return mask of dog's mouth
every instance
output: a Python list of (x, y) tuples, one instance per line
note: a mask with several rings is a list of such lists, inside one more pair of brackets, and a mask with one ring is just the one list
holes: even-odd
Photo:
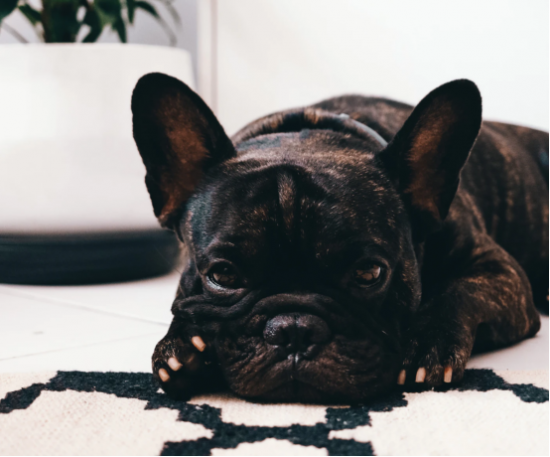
[(359, 371), (339, 369), (335, 366), (331, 369), (331, 364), (329, 360), (309, 360), (296, 356), (292, 356), (287, 359), (279, 362), (271, 367), (269, 380), (262, 385), (262, 391), (258, 391), (256, 386), (254, 393), (250, 392), (249, 398), (259, 401), (274, 401), (320, 403), (331, 403), (354, 402), (386, 392), (392, 387), (392, 383), (388, 382), (387, 376), (378, 369), (374, 367)]
[[(313, 344), (302, 350), (289, 351), (289, 346), (268, 344), (264, 339), (249, 339), (245, 357), (242, 353), (225, 358), (226, 363), (222, 363), (227, 381), (234, 392), (241, 396), (258, 401), (329, 403), (356, 402), (386, 392), (395, 385), (399, 363), (398, 355), (385, 350), (382, 346), (372, 344), (372, 341), (351, 341), (340, 335), (335, 335), (327, 342)], [(243, 350), (243, 339), (239, 343), (239, 350)]]
[(287, 382), (282, 382), (278, 385), (272, 387), (271, 389), (251, 398), (253, 400), (267, 402), (278, 402), (282, 401), (289, 402), (314, 403), (338, 403), (343, 399), (335, 395), (333, 395), (320, 389), (318, 385), (309, 382), (301, 377), (298, 370), (293, 369), (290, 378)]

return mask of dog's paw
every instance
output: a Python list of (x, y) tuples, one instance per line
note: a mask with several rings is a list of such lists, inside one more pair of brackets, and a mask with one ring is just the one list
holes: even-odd
[(402, 368), (397, 379), (397, 384), (404, 385), (418, 389), (427, 389), (445, 384), (457, 383), (462, 380), (466, 364), (470, 357), (473, 345), (473, 335), (465, 328), (448, 328), (439, 324), (439, 327), (423, 326), (411, 332), (407, 344)]
[(160, 384), (162, 389), (170, 396), (177, 399), (187, 399), (204, 388), (209, 363), (204, 356), (205, 344), (200, 336), (194, 336), (188, 341), (184, 341), (183, 337), (167, 335), (156, 346), (152, 359), (153, 374)]

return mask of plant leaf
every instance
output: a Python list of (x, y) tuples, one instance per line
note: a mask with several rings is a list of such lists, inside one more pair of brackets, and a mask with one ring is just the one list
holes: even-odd
[(122, 18), (120, 16), (119, 20), (115, 21), (112, 26), (113, 29), (117, 32), (121, 42), (126, 43), (127, 39), (126, 26)]
[(100, 15), (103, 16), (104, 24), (108, 23), (112, 25), (121, 17), (122, 10), (122, 6), (120, 0), (95, 0), (94, 5)]
[(128, 20), (130, 24), (133, 24), (135, 16), (135, 0), (127, 0), (126, 3), (127, 8)]
[(87, 9), (87, 11), (85, 16), (83, 20), (83, 24), (87, 25), (91, 28), (89, 32), (82, 41), (86, 43), (94, 42), (98, 39), (102, 32), (103, 26), (101, 18), (97, 11), (93, 8)]
[(141, 0), (136, 0), (135, 2), (135, 6), (136, 10), (138, 8), (143, 10), (146, 11), (153, 16), (158, 19), (160, 19), (160, 17), (155, 7), (149, 3), (145, 1)]
[(77, 13), (80, 6), (80, 0), (49, 0), (43, 2), (43, 10), (41, 13), (41, 19), (44, 30), (44, 40), (47, 42), (74, 42), (82, 23), (77, 18)]
[(110, 25), (112, 29), (116, 31), (122, 43), (127, 43), (127, 37), (126, 24), (122, 15), (122, 4), (120, 0), (95, 0), (94, 7), (96, 9), (103, 28), (108, 24)]
[(163, 19), (158, 13), (155, 7), (149, 3), (143, 0), (136, 0), (135, 5), (136, 9), (141, 9), (147, 12), (157, 19), (160, 24), (168, 36), (171, 46), (175, 45), (177, 40), (175, 34)]
[(172, 18), (172, 19), (177, 26), (181, 26), (181, 18), (179, 14), (172, 4), (173, 2), (170, 0), (157, 0), (162, 3)]
[(32, 7), (28, 4), (24, 4), (19, 6), (19, 9), (22, 13), (29, 21), (34, 26), (41, 22), (41, 13), (37, 10)]
[(3, 19), (13, 12), (17, 6), (18, 0), (0, 0), (0, 23), (1, 23)]

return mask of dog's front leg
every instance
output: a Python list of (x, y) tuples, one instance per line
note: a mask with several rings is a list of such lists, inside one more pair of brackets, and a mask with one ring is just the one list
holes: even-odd
[(157, 345), (153, 354), (152, 361), (153, 374), (165, 392), (172, 397), (178, 399), (188, 399), (194, 394), (216, 390), (222, 381), (222, 377), (218, 371), (217, 364), (212, 361), (211, 352), (199, 332), (185, 321), (175, 317), (172, 322), (167, 334)]
[(412, 320), (404, 345), (406, 349), (403, 367), (398, 379), (399, 384), (417, 384), (428, 388), (446, 383), (460, 381), (475, 343), (484, 349), (489, 349), (508, 345), (535, 334), (540, 327), (539, 315), (534, 306), (530, 284), (525, 273), (518, 263), (505, 251), (493, 242), (489, 242), (487, 246), (472, 253), (472, 261), (456, 276), (424, 296), (421, 306)]

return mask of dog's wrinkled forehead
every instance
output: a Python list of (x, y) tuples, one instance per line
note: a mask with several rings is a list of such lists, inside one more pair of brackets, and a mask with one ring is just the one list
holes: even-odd
[(300, 131), (269, 133), (249, 138), (237, 144), (238, 157), (228, 161), (206, 180), (203, 187), (189, 202), (184, 225), (185, 236), (195, 247), (196, 253), (218, 248), (215, 254), (225, 258), (229, 255), (246, 257), (252, 262), (261, 264), (279, 259), (287, 265), (297, 265), (307, 260), (330, 264), (348, 262), (361, 256), (364, 248), (383, 249), (389, 256), (397, 256), (402, 242), (399, 228), (402, 211), (401, 203), (391, 184), (376, 163), (375, 153), (381, 146), (373, 139), (371, 144), (353, 134), (323, 129), (304, 129)]

